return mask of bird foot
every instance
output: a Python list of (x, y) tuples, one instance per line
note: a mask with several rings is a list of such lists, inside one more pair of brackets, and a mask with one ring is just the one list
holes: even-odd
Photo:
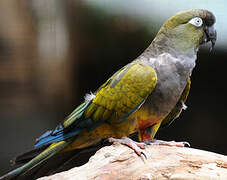
[(171, 141), (167, 141), (152, 139), (153, 140), (145, 141), (145, 144), (150, 145), (164, 145), (174, 147), (190, 147), (190, 144), (187, 142), (179, 142)]
[(129, 147), (134, 150), (137, 155), (139, 156), (143, 155), (147, 160), (147, 158), (145, 154), (142, 150), (143, 149), (145, 149), (145, 145), (147, 144), (143, 143), (142, 143), (134, 141), (127, 137), (123, 137), (120, 139), (112, 138), (112, 137), (108, 139), (109, 141), (110, 142), (116, 144), (118, 143), (121, 144), (125, 145)]

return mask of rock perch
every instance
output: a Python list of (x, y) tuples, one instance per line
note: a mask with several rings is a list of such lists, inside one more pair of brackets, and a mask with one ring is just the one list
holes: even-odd
[(115, 179), (120, 180), (152, 180), (157, 179), (164, 180), (168, 179), (187, 180), (191, 179), (202, 180), (223, 180), (227, 179), (227, 156), (222, 155), (206, 151), (190, 148), (182, 148), (154, 145), (146, 146), (144, 151), (147, 155), (147, 159), (143, 159), (135, 154), (134, 151), (127, 147), (119, 144), (104, 147), (95, 153), (85, 165), (73, 168), (70, 170), (52, 175), (47, 177), (40, 178), (37, 180), (108, 180)]

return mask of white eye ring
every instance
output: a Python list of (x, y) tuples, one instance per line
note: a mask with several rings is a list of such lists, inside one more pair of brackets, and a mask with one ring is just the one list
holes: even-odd
[(198, 17), (194, 17), (196, 18), (192, 18), (188, 23), (193, 25), (197, 27), (201, 27), (203, 23), (202, 19)]

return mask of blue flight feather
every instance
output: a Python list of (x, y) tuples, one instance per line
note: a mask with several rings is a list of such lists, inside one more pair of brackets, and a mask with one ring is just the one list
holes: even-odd
[(52, 134), (52, 130), (48, 130), (50, 131), (47, 131), (38, 138), (37, 137), (36, 142), (40, 141), (41, 139), (46, 138), (46, 137), (51, 135)]
[(61, 141), (67, 139), (80, 133), (83, 129), (79, 129), (79, 128), (73, 131), (71, 131), (67, 133), (62, 132), (56, 135), (52, 135), (42, 139), (36, 143), (35, 143), (34, 147), (37, 148), (43, 145), (52, 143)]

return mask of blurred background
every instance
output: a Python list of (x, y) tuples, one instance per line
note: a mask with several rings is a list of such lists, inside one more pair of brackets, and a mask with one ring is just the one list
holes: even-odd
[(47, 130), (52, 129), (66, 117), (83, 100), (85, 93), (93, 92), (116, 71), (142, 53), (145, 48), (149, 45), (162, 24), (167, 19), (178, 11), (194, 8), (203, 8), (212, 11), (216, 16), (217, 20), (216, 27), (218, 35), (217, 45), (210, 54), (208, 45), (204, 47), (199, 51), (197, 64), (192, 76), (192, 88), (187, 103), (188, 109), (170, 126), (157, 133), (157, 138), (168, 140), (187, 141), (194, 147), (227, 155), (227, 143), (226, 139), (227, 115), (226, 105), (227, 97), (226, 75), (227, 47), (227, 8), (225, 0), (208, 1), (204, 0), (193, 0), (189, 2), (185, 0), (177, 0), (173, 1), (167, 0), (76, 0), (19, 0), (1, 0), (0, 5), (0, 119), (1, 123), (0, 130), (1, 143), (0, 147), (0, 174), (4, 173), (10, 169), (10, 160), (19, 154), (32, 148), (35, 139)]

